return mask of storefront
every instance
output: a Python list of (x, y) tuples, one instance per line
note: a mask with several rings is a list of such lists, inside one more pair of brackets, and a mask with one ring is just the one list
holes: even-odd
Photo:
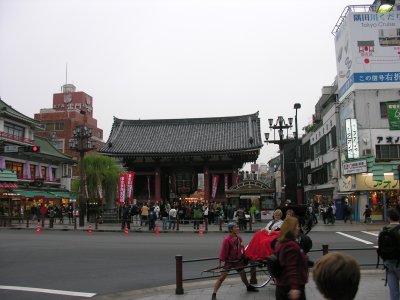
[(226, 192), (227, 201), (235, 208), (241, 207), (249, 209), (251, 206), (255, 206), (256, 210), (260, 211), (271, 211), (275, 209), (274, 196), (274, 190), (269, 188), (266, 184), (260, 181), (254, 180), (243, 180), (243, 181), (229, 188)]
[(395, 207), (397, 202), (400, 200), (399, 193), (399, 180), (395, 178), (393, 174), (388, 173), (380, 177), (374, 176), (374, 173), (363, 173), (361, 174), (356, 174), (342, 178), (348, 187), (354, 187), (354, 191), (350, 191), (342, 193), (344, 198), (350, 203), (353, 209), (354, 217), (356, 221), (364, 221), (364, 217), (363, 214), (367, 205), (371, 208), (372, 212), (371, 217), (372, 221), (377, 222), (387, 222), (387, 209)]

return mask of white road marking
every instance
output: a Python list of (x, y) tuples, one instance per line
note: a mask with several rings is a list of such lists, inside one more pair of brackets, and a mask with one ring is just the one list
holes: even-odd
[(372, 235), (378, 237), (379, 233), (375, 232), (364, 231), (360, 231), (366, 234)]
[(65, 295), (69, 296), (84, 297), (90, 298), (96, 295), (96, 293), (87, 293), (81, 292), (67, 291), (61, 290), (45, 289), (28, 287), (12, 286), (10, 286), (0, 285), (0, 289), (8, 290), (12, 290), (30, 292), (44, 293), (51, 294)]
[(355, 240), (369, 245), (373, 244), (374, 243), (358, 238), (348, 234), (346, 234), (342, 232), (336, 232), (336, 233), (347, 237)]

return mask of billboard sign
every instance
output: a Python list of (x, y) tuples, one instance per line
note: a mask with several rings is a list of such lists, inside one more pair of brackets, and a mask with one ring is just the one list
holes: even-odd
[(340, 28), (335, 35), (335, 39), (336, 59), (338, 78), (339, 99), (343, 98), (351, 91), (355, 89), (372, 89), (397, 88), (400, 80), (400, 11), (394, 11), (384, 14), (380, 14), (373, 12), (357, 12), (351, 11), (347, 15)]
[(351, 162), (347, 163), (343, 163), (343, 174), (346, 175), (360, 173), (366, 173), (367, 171), (367, 162), (366, 160), (362, 160), (360, 161)]
[(358, 137), (357, 120), (355, 119), (346, 119), (346, 132), (347, 150), (348, 158), (351, 159), (359, 158), (359, 150)]

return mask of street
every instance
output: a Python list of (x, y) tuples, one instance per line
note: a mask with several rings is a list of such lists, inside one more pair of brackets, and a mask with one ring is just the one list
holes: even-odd
[[(184, 259), (205, 258), (218, 256), (222, 240), (226, 233), (211, 232), (201, 237), (194, 233), (161, 233), (158, 237), (153, 233), (131, 233), (127, 236), (117, 232), (94, 232), (90, 237), (86, 231), (43, 231), (39, 236), (32, 230), (0, 230), (0, 262), (1, 266), (0, 279), (0, 299), (73, 299), (167, 285), (175, 285), (175, 255), (182, 254)], [(353, 231), (343, 234), (332, 231), (327, 232), (311, 232), (310, 236), (313, 240), (313, 249), (322, 249), (322, 244), (328, 244), (330, 248), (370, 248), (377, 244), (377, 232), (369, 232)], [(183, 266), (184, 278), (200, 276), (202, 270), (215, 266), (215, 260), (206, 262), (188, 263)], [(344, 251), (357, 259), (360, 264), (376, 264), (376, 252), (372, 250), (366, 251)], [(17, 291), (15, 287), (19, 287), (57, 290), (55, 291), (43, 291), (39, 294), (35, 291)], [(242, 233), (242, 238), (247, 245), (253, 233)], [(310, 253), (311, 260), (315, 260), (322, 255), (320, 251)], [(67, 291), (65, 295), (55, 294), (56, 291)], [(72, 296), (71, 292), (89, 293)]]

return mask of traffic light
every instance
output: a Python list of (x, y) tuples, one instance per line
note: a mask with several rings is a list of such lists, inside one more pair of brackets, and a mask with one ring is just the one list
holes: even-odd
[(34, 145), (32, 146), (27, 146), (19, 147), (19, 152), (31, 152), (36, 153), (40, 152), (40, 147), (38, 146)]

